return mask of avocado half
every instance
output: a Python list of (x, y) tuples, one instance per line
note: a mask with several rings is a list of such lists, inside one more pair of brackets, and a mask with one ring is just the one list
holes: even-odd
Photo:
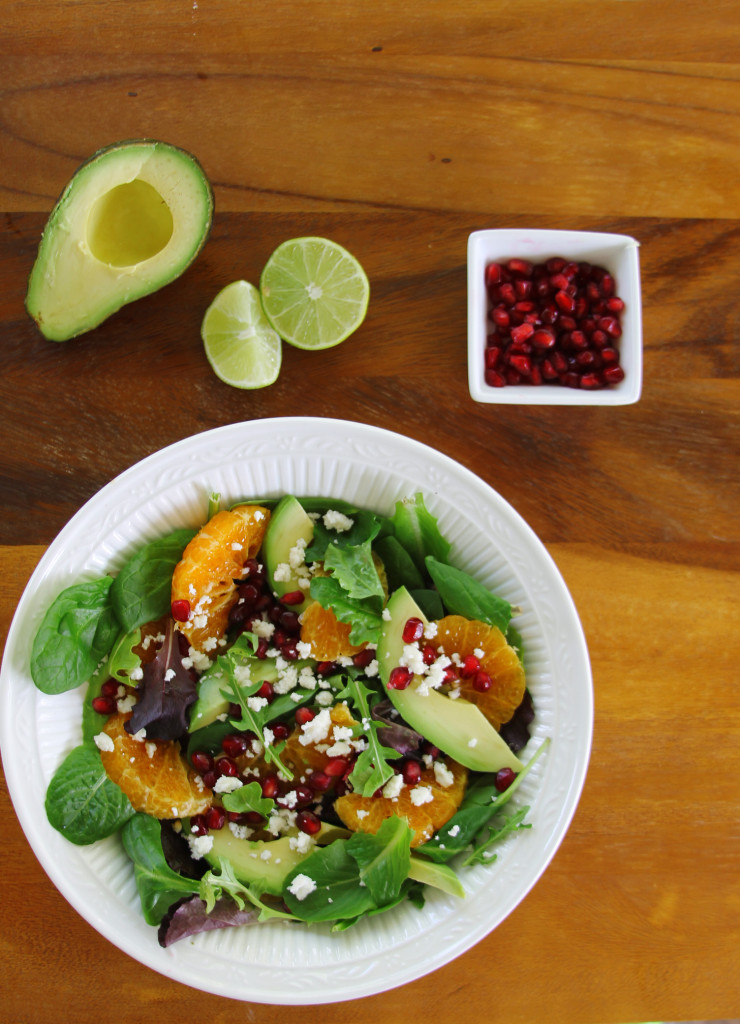
[(62, 342), (96, 327), (124, 305), (162, 288), (183, 273), (196, 257), (209, 235), (215, 202), (210, 184), (198, 160), (182, 149), (160, 141), (143, 139), (116, 143), (97, 152), (77, 170), (54, 207), (47, 222), (29, 280), (26, 309), (46, 338)]

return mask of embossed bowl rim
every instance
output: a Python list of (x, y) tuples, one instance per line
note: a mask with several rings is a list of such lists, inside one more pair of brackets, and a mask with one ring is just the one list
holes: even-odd
[[(592, 681), (586, 643), (573, 601), (553, 560), (526, 522), (491, 486), (449, 457), (419, 442), (374, 426), (326, 418), (294, 417), (237, 423), (197, 434), (153, 454), (116, 477), (79, 510), (44, 553), (23, 594), (10, 629), (0, 676), (0, 742), (10, 794), (28, 841), (53, 883), (83, 918), (120, 949), (159, 973), (201, 990), (245, 1001), (293, 1005), (337, 1002), (375, 994), (415, 980), (463, 954), (511, 915), (544, 872), (569, 828), (584, 782), (590, 753), (593, 719)], [(335, 935), (325, 926), (305, 929), (272, 922), (252, 928), (218, 930), (162, 949), (155, 930), (143, 921), (129, 863), (116, 836), (82, 849), (67, 842), (47, 824), (43, 801), (50, 776), (65, 754), (80, 741), (81, 691), (50, 697), (36, 691), (29, 674), (30, 644), (46, 608), (62, 588), (118, 568), (137, 545), (178, 526), (202, 523), (210, 491), (219, 491), (225, 501), (284, 493), (323, 494), (390, 512), (395, 501), (419, 491), (453, 544), (451, 558), (522, 609), (516, 620), (524, 639), (525, 662), (537, 712), (530, 748), (535, 749), (548, 735), (552, 742), (514, 798), (529, 805), (532, 828), (501, 844), (495, 865), (466, 868), (461, 876), (469, 896), (463, 901), (432, 891), (422, 911), (405, 905)]]

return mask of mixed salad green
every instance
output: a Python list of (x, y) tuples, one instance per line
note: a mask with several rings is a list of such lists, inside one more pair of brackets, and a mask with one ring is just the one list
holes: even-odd
[[(458, 617), (501, 636), (501, 644), (519, 653), (521, 641), (511, 621), (517, 609), (449, 562), (450, 547), (420, 493), (397, 503), (390, 517), (332, 499), (286, 497), (239, 503), (226, 511), (212, 494), (206, 524), (222, 512), (248, 508), (253, 521), (265, 518), (256, 554), (231, 544), (238, 568), (229, 580), (217, 579), (219, 599), (228, 603), (225, 627), (201, 643), (194, 638), (216, 604), (216, 590), (183, 599), (172, 583), (196, 546), (199, 530), (179, 530), (142, 546), (115, 575), (70, 586), (49, 607), (32, 645), (31, 670), (36, 687), (50, 695), (87, 685), (82, 715), (82, 742), (61, 762), (48, 787), (45, 809), (51, 825), (75, 844), (89, 844), (118, 833), (132, 864), (145, 920), (158, 928), (162, 946), (201, 931), (274, 919), (330, 923), (335, 932), (407, 900), (420, 907), (430, 886), (463, 898), (459, 869), (469, 864), (494, 862), (497, 842), (528, 827), (527, 809), (507, 806), (547, 742), (525, 764), (518, 756), (527, 746), (535, 710), (527, 688), (506, 722), (493, 725), (475, 702), (498, 684), (483, 669), (483, 650), (443, 650), (436, 642), (439, 625)], [(315, 603), (328, 610), (345, 646), (344, 652), (328, 660), (307, 627), (306, 610)], [(189, 799), (171, 807), (157, 792), (172, 771), (188, 787)], [(121, 775), (121, 746), (131, 763)]]

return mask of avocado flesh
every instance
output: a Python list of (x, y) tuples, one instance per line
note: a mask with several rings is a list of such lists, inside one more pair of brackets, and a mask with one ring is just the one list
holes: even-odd
[(388, 696), (397, 710), (409, 725), (445, 753), (470, 769), (479, 772), (496, 772), (505, 766), (519, 772), (524, 766), (477, 707), (463, 698), (452, 699), (437, 691), (419, 692), (422, 677), (414, 676), (409, 686), (403, 690), (388, 689), (387, 685), (392, 669), (399, 665), (404, 646), (402, 634), (404, 626), (409, 618), (419, 618), (424, 624), (428, 621), (406, 589), (401, 586), (390, 598), (386, 606), (391, 618), (384, 622), (377, 650), (379, 672)]
[[(314, 851), (303, 853), (291, 848), (289, 835), (267, 841), (236, 838), (228, 827), (207, 833), (213, 838), (213, 845), (204, 858), (214, 867), (219, 867), (221, 860), (229, 862), (237, 879), (263, 892), (280, 895), (287, 875)], [(322, 823), (322, 827), (316, 838), (317, 843), (324, 845), (337, 839), (346, 838), (349, 834), (344, 830)]]
[(279, 599), (288, 593), (302, 591), (305, 595), (302, 602), (290, 607), (299, 615), (312, 601), (309, 592), (300, 587), (297, 574), (292, 573), (287, 580), (274, 578), (279, 565), (290, 565), (290, 553), (299, 541), (305, 541), (307, 546), (311, 543), (314, 533), (313, 522), (296, 498), (291, 495), (287, 495), (280, 500), (272, 513), (263, 544), (263, 554), (270, 585), (275, 596)]
[(162, 288), (182, 274), (200, 251), (209, 233), (213, 212), (213, 193), (203, 170), (195, 157), (176, 147), (152, 140), (133, 140), (102, 149), (81, 166), (67, 186), (48, 219), (29, 280), (26, 308), (46, 339), (63, 341), (92, 329), (124, 305)]

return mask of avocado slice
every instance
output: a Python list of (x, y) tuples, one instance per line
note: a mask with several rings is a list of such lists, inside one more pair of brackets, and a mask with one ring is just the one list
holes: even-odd
[(210, 231), (214, 202), (211, 186), (197, 158), (179, 148), (156, 140), (143, 139), (116, 143), (97, 152), (77, 170), (54, 207), (47, 222), (29, 280), (25, 306), (44, 337), (61, 342), (96, 327), (124, 305), (161, 288), (182, 274), (200, 251)]
[(465, 898), (466, 894), (463, 886), (454, 870), (446, 864), (432, 862), (416, 854), (412, 850), (410, 862), (408, 877), (459, 898)]
[(266, 569), (272, 590), (278, 600), (288, 593), (301, 591), (305, 595), (301, 603), (290, 606), (299, 615), (312, 601), (308, 590), (300, 587), (299, 572), (290, 566), (290, 558), (291, 550), (304, 541), (307, 547), (312, 541), (314, 533), (313, 522), (296, 497), (287, 494), (280, 501), (272, 513), (263, 543), (263, 555)]
[(400, 587), (390, 597), (386, 608), (391, 618), (384, 622), (377, 650), (379, 673), (391, 701), (408, 724), (441, 750), (471, 770), (482, 772), (496, 772), (502, 768), (509, 767), (518, 772), (524, 766), (477, 707), (463, 698), (451, 699), (438, 691), (418, 692), (422, 678), (416, 675), (405, 690), (387, 689), (391, 670), (399, 664), (405, 646), (402, 635), (405, 624), (409, 618), (416, 617), (426, 624), (428, 621), (405, 587)]
[[(213, 838), (213, 845), (204, 858), (214, 867), (219, 867), (222, 860), (229, 862), (237, 879), (246, 884), (255, 886), (259, 891), (277, 895), (281, 893), (285, 879), (292, 870), (310, 855), (312, 849), (304, 853), (291, 848), (289, 836), (285, 835), (271, 841), (239, 839), (227, 828), (207, 833)], [(322, 827), (316, 838), (317, 843), (324, 845), (337, 839), (346, 838), (349, 834), (346, 830), (322, 823)]]

